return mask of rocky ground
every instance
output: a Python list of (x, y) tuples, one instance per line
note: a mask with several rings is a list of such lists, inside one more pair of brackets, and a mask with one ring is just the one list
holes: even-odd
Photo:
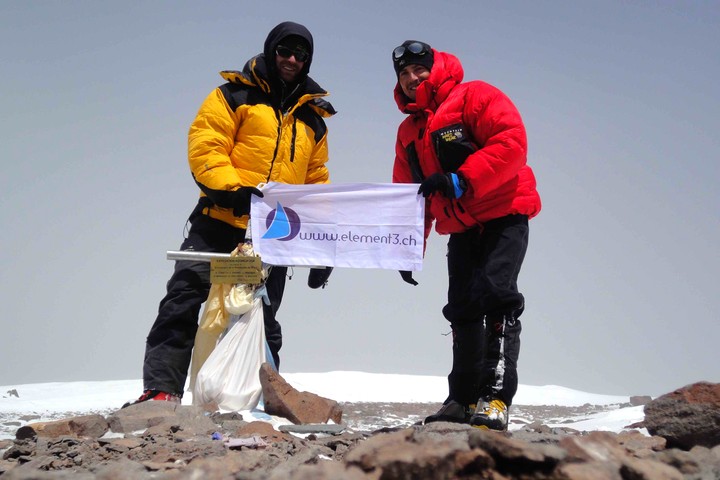
[[(566, 429), (552, 429), (544, 425), (618, 406), (549, 407), (545, 406), (518, 406), (513, 409), (515, 424), (512, 433), (498, 434), (446, 423), (424, 426), (413, 425), (439, 405), (406, 403), (342, 403), (344, 431), (338, 433), (292, 434), (275, 430), (266, 422), (245, 422), (235, 414), (209, 415), (189, 406), (178, 407), (159, 402), (95, 416), (108, 420), (114, 431), (92, 434), (95, 424), (86, 427), (87, 436), (71, 434), (33, 436), (25, 430), (24, 439), (0, 441), (0, 476), (4, 479), (252, 479), (329, 479), (548, 478), (684, 478), (693, 479), (720, 478), (720, 447), (692, 452), (667, 450), (664, 439), (635, 433), (617, 435), (597, 432), (589, 434)], [(3, 428), (15, 428), (29, 419), (0, 419)], [(135, 430), (133, 423), (140, 418), (146, 428)], [(605, 458), (600, 476), (596, 465), (600, 456)], [(123, 423), (132, 431), (112, 433)], [(75, 417), (68, 415), (65, 419), (74, 418), (81, 425), (89, 416)], [(668, 461), (654, 460), (661, 452), (670, 457)], [(118, 421), (117, 413), (129, 413), (128, 417)]]
[[(208, 412), (194, 406), (178, 406), (165, 402), (148, 402), (116, 411), (77, 416), (68, 415), (53, 422), (36, 422), (32, 419), (0, 418), (2, 428), (15, 430), (17, 439), (0, 440), (0, 476), (3, 480), (34, 479), (249, 479), (435, 479), (630, 479), (635, 480), (690, 479), (695, 480), (720, 479), (720, 385), (704, 384), (682, 389), (654, 400), (645, 406), (645, 421), (621, 433), (577, 431), (557, 424), (619, 405), (569, 407), (513, 406), (511, 432), (503, 433), (480, 430), (464, 425), (444, 423), (417, 425), (418, 421), (439, 407), (433, 404), (389, 403), (342, 403), (342, 425), (278, 426), (277, 430), (268, 422), (243, 420), (237, 413)], [(293, 432), (298, 428), (308, 428), (316, 433)]]
[[(424, 403), (399, 403), (357, 402), (340, 404), (343, 411), (343, 423), (348, 431), (367, 432), (389, 428), (411, 426), (419, 422), (426, 416), (438, 410), (440, 404)], [(559, 424), (600, 412), (623, 407), (623, 405), (588, 405), (575, 407), (561, 406), (532, 406), (516, 405), (512, 407), (511, 424), (518, 425), (526, 425), (536, 422), (547, 424)], [(0, 412), (0, 446), (3, 438), (14, 439), (17, 429), (32, 422), (57, 420), (92, 414), (98, 414), (106, 417), (111, 415), (117, 410), (109, 409), (90, 412), (69, 411), (53, 413), (42, 417), (36, 414), (17, 415)]]
[[(410, 426), (421, 421), (428, 415), (437, 411), (439, 404), (417, 403), (383, 403), (360, 402), (342, 404), (343, 410), (343, 422), (350, 428), (357, 431), (371, 431), (401, 426)], [(568, 422), (604, 411), (613, 410), (628, 405), (586, 405), (576, 407), (560, 406), (536, 406), (516, 405), (512, 407), (511, 416), (512, 430), (519, 425), (527, 425), (537, 422), (545, 424), (558, 424)]]

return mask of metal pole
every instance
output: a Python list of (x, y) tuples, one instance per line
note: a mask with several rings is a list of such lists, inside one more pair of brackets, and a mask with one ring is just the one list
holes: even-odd
[(186, 251), (167, 251), (167, 260), (189, 260), (194, 261), (209, 262), (213, 259), (229, 258), (232, 256), (228, 253), (216, 253), (208, 252)]
[[(188, 251), (167, 251), (166, 256), (167, 260), (185, 260), (205, 262), (209, 262), (213, 259), (231, 258), (231, 254), (206, 252)], [(324, 269), (329, 267), (318, 265), (292, 265), (292, 267), (298, 268), (309, 268)]]

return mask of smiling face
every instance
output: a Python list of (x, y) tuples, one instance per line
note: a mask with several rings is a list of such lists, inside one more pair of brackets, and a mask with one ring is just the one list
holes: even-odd
[(424, 66), (417, 64), (410, 64), (403, 68), (398, 75), (398, 81), (404, 94), (412, 101), (416, 101), (416, 90), (419, 84), (430, 76), (430, 70)]
[(298, 35), (289, 35), (279, 41), (274, 50), (275, 58), (275, 69), (279, 77), (287, 84), (292, 84), (297, 82), (305, 69), (306, 64), (310, 61), (311, 49), (307, 40)]
[(278, 55), (275, 58), (275, 65), (277, 68), (278, 73), (285, 83), (293, 83), (300, 73), (306, 62), (299, 62), (296, 60), (294, 55), (289, 58), (285, 58)]
[(279, 55), (276, 55), (276, 67), (279, 77), (286, 83), (294, 83), (302, 71), (305, 62), (298, 61), (294, 55), (287, 57), (283, 57)]

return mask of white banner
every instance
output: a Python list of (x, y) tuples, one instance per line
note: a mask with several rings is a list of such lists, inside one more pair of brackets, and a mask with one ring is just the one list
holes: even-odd
[(417, 271), (422, 269), (424, 224), (424, 198), (417, 194), (417, 184), (365, 183), (303, 185), (291, 185), (272, 182), (262, 186), (264, 198), (252, 197), (251, 210), (251, 228), (253, 247), (264, 262), (272, 265), (323, 266), (362, 268), (376, 268)]

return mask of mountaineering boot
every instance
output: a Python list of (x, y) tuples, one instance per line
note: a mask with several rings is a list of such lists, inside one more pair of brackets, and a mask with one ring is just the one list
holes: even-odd
[(179, 396), (156, 390), (146, 390), (137, 400), (133, 401), (126, 402), (121, 408), (125, 408), (132, 405), (148, 401), (165, 401), (177, 404), (181, 404), (181, 399)]
[(313, 289), (316, 289), (321, 287), (324, 288), (327, 284), (328, 279), (333, 270), (333, 267), (326, 267), (322, 268), (311, 268), (308, 277), (308, 286)]
[(502, 400), (494, 399), (485, 402), (482, 398), (478, 403), (475, 411), (469, 421), (470, 425), (476, 428), (500, 431), (506, 431), (508, 427), (508, 408)]
[(424, 424), (443, 421), (443, 422), (462, 423), (468, 423), (473, 413), (474, 405), (470, 406), (466, 406), (459, 403), (454, 400), (450, 400), (443, 404), (437, 413), (431, 415), (425, 418)]

